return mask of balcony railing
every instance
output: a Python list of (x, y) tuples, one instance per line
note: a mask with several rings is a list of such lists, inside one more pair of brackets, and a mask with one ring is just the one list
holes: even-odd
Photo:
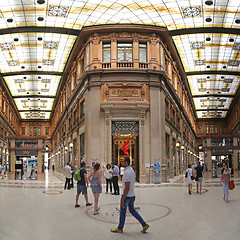
[(139, 63), (139, 68), (142, 68), (147, 69), (148, 67), (148, 63)]
[(111, 63), (109, 62), (107, 63), (102, 63), (102, 68), (105, 68), (103, 69), (107, 68), (111, 68)]
[(133, 68), (133, 62), (117, 62), (117, 68)]

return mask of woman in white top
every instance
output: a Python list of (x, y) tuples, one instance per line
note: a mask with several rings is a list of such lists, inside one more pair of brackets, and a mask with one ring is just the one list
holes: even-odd
[(124, 176), (125, 169), (120, 162), (120, 172), (121, 180), (122, 182), (123, 174)]
[(113, 170), (112, 172), (111, 165), (109, 164), (107, 164), (106, 169), (104, 173), (104, 174), (106, 181), (106, 195), (108, 192), (108, 185), (110, 185), (110, 191), (112, 194), (112, 176)]
[(188, 192), (191, 196), (192, 190), (193, 180), (191, 178), (193, 175), (193, 171), (191, 165), (192, 164), (188, 164), (188, 169), (186, 170), (187, 176), (188, 190)]

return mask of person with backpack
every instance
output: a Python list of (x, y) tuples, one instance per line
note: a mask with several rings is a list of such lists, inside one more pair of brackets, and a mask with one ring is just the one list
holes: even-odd
[(80, 165), (80, 169), (76, 171), (75, 170), (74, 177), (75, 181), (77, 181), (77, 188), (76, 201), (75, 208), (77, 208), (81, 206), (78, 204), (79, 196), (82, 192), (82, 195), (84, 195), (86, 203), (86, 206), (90, 206), (93, 204), (88, 201), (87, 188), (89, 184), (88, 181), (87, 176), (87, 172), (85, 168), (86, 166), (86, 164), (83, 160)]

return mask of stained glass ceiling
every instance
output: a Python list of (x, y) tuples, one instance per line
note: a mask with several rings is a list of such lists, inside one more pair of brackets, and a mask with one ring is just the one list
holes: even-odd
[(239, 64), (240, 36), (240, 2), (235, 0), (126, 0), (20, 0), (5, 0), (0, 2), (0, 71), (13, 97), (22, 119), (49, 119), (59, 83), (72, 48), (77, 38), (76, 32), (80, 31), (83, 26), (120, 23), (125, 24), (143, 24), (167, 27), (175, 43), (187, 75), (198, 118), (225, 118), (240, 84), (239, 74), (240, 70)]

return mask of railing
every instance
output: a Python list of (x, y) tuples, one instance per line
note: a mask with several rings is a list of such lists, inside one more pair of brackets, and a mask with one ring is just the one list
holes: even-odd
[(102, 63), (102, 68), (111, 68), (111, 63)]
[(133, 62), (117, 62), (117, 68), (133, 68)]
[(139, 63), (139, 68), (143, 68), (147, 69), (148, 67), (148, 63)]

